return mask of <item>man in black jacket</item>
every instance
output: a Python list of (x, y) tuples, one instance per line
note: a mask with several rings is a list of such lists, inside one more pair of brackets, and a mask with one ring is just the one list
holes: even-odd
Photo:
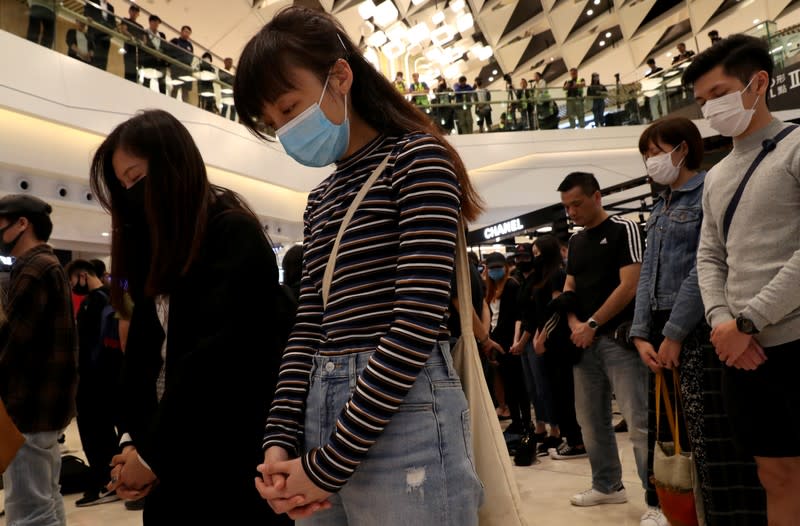
[(81, 507), (120, 500), (115, 491), (106, 491), (105, 486), (109, 481), (109, 463), (117, 451), (118, 439), (116, 430), (117, 418), (116, 401), (110, 394), (117, 388), (121, 372), (122, 354), (118, 338), (109, 337), (115, 330), (116, 319), (110, 306), (110, 293), (97, 274), (94, 266), (88, 261), (79, 259), (71, 262), (67, 267), (67, 273), (74, 292), (85, 295), (77, 314), (77, 323), (79, 347), (79, 368), (80, 374), (77, 397), (78, 425), (82, 446), (90, 467), (91, 482), (83, 497), (76, 502), (76, 506)]

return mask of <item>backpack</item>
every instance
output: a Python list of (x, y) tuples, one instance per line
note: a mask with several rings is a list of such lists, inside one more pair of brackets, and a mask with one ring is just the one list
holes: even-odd
[(60, 493), (63, 495), (82, 493), (88, 489), (91, 481), (90, 468), (82, 459), (73, 455), (65, 455), (61, 457), (61, 467), (59, 483), (60, 483)]
[(121, 352), (121, 342), (119, 332), (119, 321), (116, 315), (116, 311), (110, 302), (110, 297), (103, 291), (100, 293), (106, 298), (107, 303), (103, 309), (101, 314), (100, 333), (97, 346), (93, 351), (91, 361), (94, 365), (102, 361), (110, 353), (117, 353)]

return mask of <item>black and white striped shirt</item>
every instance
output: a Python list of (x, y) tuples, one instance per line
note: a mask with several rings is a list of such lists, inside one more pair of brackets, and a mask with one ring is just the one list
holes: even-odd
[[(397, 410), (438, 341), (448, 338), (446, 318), (449, 303), (461, 193), (449, 154), (440, 142), (428, 134), (415, 133), (397, 137), (379, 137), (339, 164), (335, 172), (310, 193), (304, 219), (304, 257), (300, 299), (296, 323), (284, 355), (275, 397), (266, 426), (264, 448), (279, 445), (296, 455), (301, 453), (305, 404), (313, 354), (336, 355), (375, 350), (326, 445), (303, 454), (302, 461), (306, 472), (318, 486), (333, 493), (344, 486)], [(321, 294), (323, 276), (342, 219), (359, 189), (388, 154), (389, 163), (361, 204), (341, 241), (327, 307), (323, 310)]]

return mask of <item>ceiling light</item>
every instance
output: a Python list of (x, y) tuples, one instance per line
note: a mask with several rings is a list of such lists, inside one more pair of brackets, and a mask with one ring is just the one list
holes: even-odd
[(465, 7), (466, 5), (465, 0), (453, 0), (450, 4), (450, 8), (452, 11), (456, 13), (462, 11)]
[(388, 39), (386, 35), (383, 31), (377, 31), (370, 36), (366, 39), (367, 45), (375, 47), (379, 47), (386, 43)]
[(424, 22), (421, 22), (408, 30), (406, 37), (411, 44), (418, 44), (429, 38), (430, 34), (430, 30), (428, 24)]
[(427, 0), (412, 0), (412, 4), (416, 6), (417, 5), (419, 5), (426, 1)]
[(185, 82), (195, 82), (197, 79), (194, 77), (190, 75), (184, 75), (177, 78)]
[(498, 70), (494, 69), (492, 72), (492, 75), (496, 75), (498, 74)]
[(594, 0), (594, 5), (600, 5), (601, 1), (600, 3), (600, 0)]
[(610, 32), (606, 32), (605, 35), (606, 38), (610, 38), (612, 37), (612, 33), (609, 31)]
[(176, 86), (184, 84), (184, 81), (176, 79), (168, 79), (166, 82), (167, 85), (172, 86)]
[(365, 20), (360, 26), (360, 32), (362, 36), (367, 37), (374, 33), (375, 27), (373, 24), (368, 21)]
[(404, 53), (406, 49), (405, 45), (401, 42), (391, 41), (387, 44), (381, 48), (385, 56), (391, 60), (396, 58), (400, 56)]
[(445, 44), (453, 39), (455, 35), (453, 28), (449, 24), (445, 24), (432, 32), (431, 31), (430, 37), (434, 45), (441, 46)]
[(494, 81), (494, 77), (492, 76), (490, 76), (488, 80), (490, 83)]
[(464, 33), (470, 29), (474, 26), (474, 20), (472, 14), (468, 13), (462, 13), (457, 17), (456, 22), (456, 26), (459, 33)]
[(444, 57), (444, 53), (440, 48), (436, 47), (432, 47), (425, 51), (425, 56), (429, 61), (438, 63), (442, 61)]
[(431, 21), (432, 20), (433, 24), (438, 24), (444, 22), (445, 18), (445, 15), (443, 11), (437, 11), (432, 17)]
[(760, 20), (760, 19), (757, 18), (753, 20), (753, 24), (759, 24)]
[(550, 62), (553, 62), (554, 61), (554, 57), (550, 57)]
[(376, 7), (373, 16), (375, 22), (380, 26), (385, 27), (389, 25), (397, 19), (399, 15), (397, 8), (391, 0), (386, 0)]
[(482, 48), (481, 49), (478, 53), (478, 57), (477, 58), (482, 61), (487, 60), (493, 55), (493, 51), (491, 47), (487, 45)]
[(588, 16), (592, 16), (594, 13), (595, 12), (591, 9), (590, 9), (586, 11), (586, 15)]
[(365, 20), (370, 18), (373, 16), (376, 7), (372, 0), (366, 0), (358, 6), (358, 11), (360, 16)]
[(118, 53), (121, 55), (124, 55), (128, 52), (123, 48), (125, 47), (121, 47), (118, 49)]
[(405, 40), (407, 35), (407, 28), (402, 22), (398, 22), (389, 27), (385, 32), (390, 41), (395, 41), (399, 42)]
[(110, 237), (110, 233), (108, 232), (102, 232), (101, 235), (103, 237)]
[(603, 47), (604, 45), (605, 47), (606, 43), (604, 40), (600, 40), (602, 41), (599, 41), (599, 46)]
[(202, 97), (206, 97), (207, 98), (214, 97), (215, 95), (213, 91), (204, 91), (200, 93), (201, 98)]
[(671, 57), (672, 55), (672, 53), (671, 52), (667, 52), (666, 55), (667, 57)]

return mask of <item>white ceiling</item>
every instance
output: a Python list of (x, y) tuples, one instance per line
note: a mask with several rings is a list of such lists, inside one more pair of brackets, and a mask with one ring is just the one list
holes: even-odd
[[(560, 82), (565, 75), (565, 68), (578, 67), (586, 73), (598, 72), (605, 83), (613, 83), (614, 74), (619, 73), (623, 82), (641, 78), (646, 70), (645, 61), (653, 55), (661, 65), (669, 65), (676, 43), (684, 41), (691, 50), (703, 50), (709, 43), (707, 31), (716, 28), (724, 35), (749, 29), (755, 20), (776, 20), (780, 28), (800, 22), (799, 0), (467, 0), (467, 8), (474, 16), (476, 24), (473, 30), (457, 37), (466, 48), (476, 41), (484, 42), (494, 48), (494, 56), (486, 62), (468, 56), (461, 71), (471, 79), (486, 68), (529, 78), (534, 70), (543, 71), (550, 82)], [(177, 28), (184, 24), (192, 25), (194, 41), (199, 48), (210, 49), (215, 55), (238, 57), (243, 46), (278, 10), (293, 3), (308, 5), (317, 4), (336, 15), (353, 39), (358, 43), (362, 38), (360, 27), (363, 21), (358, 12), (359, 0), (267, 0), (265, 8), (252, 8), (253, 0), (227, 0), (223, 3), (218, 0), (139, 0), (138, 4), (147, 11), (157, 13), (164, 21)], [(408, 0), (390, 0), (397, 6), (401, 18), (409, 25), (424, 21), (431, 25), (432, 14), (444, 10), (449, 24), (455, 16), (447, 6), (452, 0), (423, 0), (419, 6)], [(408, 59), (383, 64), (386, 73), (392, 75), (397, 70), (413, 69), (414, 56)], [(496, 81), (492, 88), (501, 88), (501, 81)], [(608, 31), (614, 35), (609, 39), (604, 36)]]

